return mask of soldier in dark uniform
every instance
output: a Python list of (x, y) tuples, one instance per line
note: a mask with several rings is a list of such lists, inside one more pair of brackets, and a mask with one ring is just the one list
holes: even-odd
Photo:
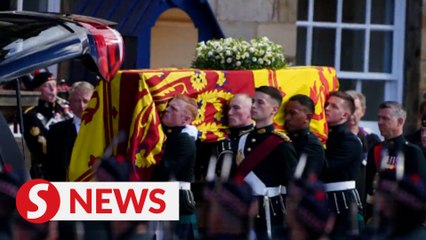
[(306, 177), (313, 172), (317, 177), (321, 172), (325, 163), (325, 157), (324, 148), (317, 136), (314, 135), (309, 129), (310, 122), (315, 110), (313, 101), (308, 96), (300, 94), (298, 94), (291, 97), (286, 104), (285, 109), (285, 128), (300, 159), (302, 153), (306, 154), (307, 160), (303, 177)]
[(26, 83), (26, 87), (31, 90), (39, 91), (41, 94), (39, 98), (38, 105), (32, 107), (25, 111), (23, 118), (24, 126), (24, 138), (31, 154), (31, 166), (30, 173), (32, 178), (39, 178), (43, 177), (43, 165), (45, 161), (47, 148), (46, 147), (46, 138), (47, 132), (51, 124), (64, 120), (66, 115), (64, 110), (61, 105), (57, 101), (57, 90), (56, 81), (52, 74), (48, 72), (43, 72), (35, 75), (35, 77), (30, 81)]
[[(239, 237), (244, 239), (247, 237), (244, 228), (248, 226), (248, 222), (244, 220), (249, 216), (241, 217), (227, 209), (223, 210), (223, 204), (218, 204), (221, 202), (220, 195), (225, 194), (229, 194), (237, 198), (244, 197), (247, 193), (242, 186), (248, 186), (237, 184), (228, 177), (235, 175), (236, 167), (235, 158), (238, 148), (238, 143), (240, 136), (251, 131), (254, 127), (251, 115), (252, 98), (246, 94), (235, 94), (228, 104), (226, 113), (229, 127), (229, 132), (227, 138), (222, 141), (211, 143), (200, 143), (197, 147), (197, 164), (203, 163), (207, 169), (202, 176), (208, 181), (199, 182), (195, 187), (199, 186), (204, 191), (202, 196), (200, 191), (193, 191), (199, 208), (203, 210), (200, 217), (200, 232), (206, 229), (205, 233), (208, 238), (216, 238), (218, 235), (222, 237), (227, 236)], [(219, 223), (214, 219), (224, 217), (228, 220)], [(232, 189), (222, 189), (233, 185)], [(215, 225), (210, 223), (215, 221)], [(214, 161), (217, 161), (214, 166)]]
[(193, 195), (191, 191), (191, 184), (194, 180), (194, 171), (196, 151), (195, 139), (187, 133), (181, 131), (194, 120), (197, 114), (197, 105), (195, 100), (183, 95), (176, 95), (169, 103), (164, 113), (161, 120), (167, 139), (164, 145), (164, 154), (158, 166), (153, 170), (152, 177), (152, 181), (179, 181), (180, 187), (180, 191), (179, 195), (180, 201), (180, 212), (179, 222), (172, 227), (173, 233), (180, 239), (198, 239), (198, 232), (195, 213), (195, 203)]
[(361, 119), (364, 115), (366, 111), (366, 100), (364, 95), (360, 92), (351, 90), (345, 92), (353, 97), (355, 105), (355, 111), (352, 115), (347, 123), (349, 130), (359, 138), (362, 144), (363, 158), (360, 167), (360, 171), (358, 179), (356, 181), (356, 187), (359, 193), (363, 208), (365, 210), (366, 199), (365, 182), (366, 172), (367, 158), (368, 152), (371, 147), (382, 140), (376, 134), (369, 132), (363, 128), (359, 125)]
[[(367, 203), (367, 218), (371, 217), (373, 213), (373, 206), (375, 203), (374, 194), (375, 196), (375, 184), (380, 184), (381, 179), (385, 179), (389, 181), (396, 181), (396, 171), (398, 164), (403, 165), (404, 174), (417, 174), (424, 182), (426, 178), (426, 161), (421, 151), (417, 146), (406, 141), (403, 135), (403, 128), (406, 117), (406, 112), (398, 102), (387, 101), (380, 104), (378, 112), (378, 124), (380, 132), (385, 140), (373, 146), (368, 153), (366, 179)], [(372, 219), (376, 221), (379, 219)]]
[(253, 190), (258, 202), (258, 212), (255, 218), (254, 228), (258, 239), (281, 239), (284, 235), (284, 204), (281, 194), (281, 186), (286, 187), (293, 174), (297, 159), (297, 155), (287, 136), (274, 130), (273, 121), (274, 116), (278, 111), (282, 101), (282, 97), (279, 91), (275, 88), (267, 86), (263, 86), (256, 89), (253, 99), (253, 103), (251, 111), (252, 118), (256, 123), (255, 129), (249, 133), (242, 136), (239, 141), (238, 152), (236, 157), (237, 167), (235, 178), (238, 182), (243, 180), (249, 184)]
[(329, 132), (325, 152), (327, 165), (320, 178), (325, 184), (328, 200), (333, 212), (336, 216), (336, 223), (330, 238), (347, 238), (352, 237), (353, 231), (360, 231), (353, 227), (358, 225), (353, 222), (358, 216), (358, 211), (360, 211), (361, 205), (358, 193), (355, 187), (355, 181), (358, 177), (360, 166), (362, 159), (362, 147), (358, 138), (346, 128), (346, 124), (349, 118), (353, 113), (355, 109), (353, 98), (349, 95), (343, 92), (331, 92), (327, 100), (325, 109)]
[[(232, 153), (236, 154), (238, 147), (238, 141), (240, 136), (254, 129), (253, 122), (250, 111), (251, 111), (252, 99), (248, 94), (235, 94), (229, 102), (227, 110), (227, 117), (229, 128), (229, 133), (226, 139), (222, 141), (211, 143), (205, 143), (197, 142), (197, 160), (196, 167), (201, 169), (196, 169), (196, 180), (200, 179), (203, 181), (207, 174), (208, 160), (212, 154), (216, 156), (218, 161), (215, 168), (217, 176), (220, 176), (220, 172), (222, 167), (224, 153)], [(230, 175), (232, 176), (235, 171), (236, 165), (233, 163)]]
[[(220, 172), (222, 168), (223, 159), (222, 154), (229, 150), (233, 153), (234, 158), (238, 150), (238, 146), (239, 138), (244, 134), (249, 132), (254, 129), (253, 121), (251, 117), (251, 113), (252, 99), (249, 95), (245, 94), (237, 94), (229, 101), (229, 108), (227, 112), (228, 121), (229, 127), (229, 134), (226, 140), (219, 143), (217, 151), (218, 160), (218, 164), (216, 168), (216, 171), (220, 177)], [(233, 176), (235, 172), (237, 166), (234, 160), (231, 166), (230, 175)]]

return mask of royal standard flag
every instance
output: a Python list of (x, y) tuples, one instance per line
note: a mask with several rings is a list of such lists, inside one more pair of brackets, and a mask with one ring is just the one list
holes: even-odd
[[(242, 70), (224, 71), (189, 69), (149, 69), (120, 71), (111, 82), (101, 82), (97, 87), (95, 92), (83, 117), (83, 123), (78, 137), (75, 144), (69, 170), (69, 179), (73, 181), (84, 181), (91, 180), (98, 159), (105, 154), (105, 150), (109, 145), (114, 155), (122, 154), (129, 158), (139, 179), (147, 179), (152, 168), (161, 158), (161, 151), (165, 136), (161, 129), (160, 117), (170, 99), (177, 94), (183, 94), (194, 98), (198, 105), (198, 115), (193, 124), (199, 129), (199, 139), (208, 143), (225, 139), (227, 135), (226, 114), (227, 104), (234, 94), (239, 93), (253, 94), (256, 87), (266, 85), (277, 87), (283, 95), (283, 105), (274, 120), (275, 128), (283, 130), (284, 121), (283, 106), (290, 97), (296, 94), (304, 94), (312, 98), (315, 104), (315, 114), (311, 123), (311, 129), (324, 143), (327, 138), (328, 129), (325, 119), (324, 104), (329, 92), (339, 89), (335, 69), (327, 67), (290, 67), (285, 69), (275, 70)], [(115, 144), (111, 144), (119, 132), (123, 132), (126, 137), (125, 141)]]

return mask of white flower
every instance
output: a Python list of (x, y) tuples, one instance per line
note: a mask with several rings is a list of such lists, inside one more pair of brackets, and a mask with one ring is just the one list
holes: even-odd
[(196, 68), (205, 69), (210, 69), (225, 70), (224, 67), (230, 70), (235, 69), (254, 69), (269, 68), (276, 69), (285, 67), (285, 61), (282, 46), (274, 43), (266, 37), (262, 37), (246, 41), (239, 39), (228, 38), (216, 40), (203, 41), (198, 43), (195, 53), (195, 59), (192, 66)]

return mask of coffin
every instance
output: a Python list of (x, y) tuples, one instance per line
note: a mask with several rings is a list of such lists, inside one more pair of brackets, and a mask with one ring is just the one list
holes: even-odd
[[(93, 176), (93, 167), (97, 160), (101, 157), (108, 146), (112, 146), (114, 155), (124, 155), (129, 157), (141, 179), (145, 178), (153, 165), (158, 162), (161, 157), (161, 150), (165, 137), (161, 127), (159, 114), (165, 109), (168, 100), (176, 94), (181, 93), (196, 99), (199, 109), (199, 114), (193, 123), (199, 130), (199, 140), (207, 142), (212, 142), (225, 139), (227, 132), (225, 108), (229, 99), (236, 93), (243, 93), (254, 94), (254, 88), (264, 85), (276, 86), (283, 94), (283, 103), (274, 120), (275, 128), (282, 130), (284, 121), (283, 106), (290, 97), (295, 94), (304, 94), (310, 96), (315, 104), (315, 112), (311, 125), (311, 129), (324, 143), (327, 138), (327, 125), (325, 120), (324, 103), (329, 93), (338, 89), (339, 84), (334, 69), (329, 67), (305, 67), (290, 67), (278, 70), (240, 70), (224, 71), (189, 69), (148, 69), (120, 71), (112, 81), (108, 82), (101, 81), (95, 91), (83, 116), (81, 128), (75, 144), (69, 169), (69, 180), (74, 181), (90, 181)], [(125, 133), (125, 137), (117, 137), (119, 132)]]

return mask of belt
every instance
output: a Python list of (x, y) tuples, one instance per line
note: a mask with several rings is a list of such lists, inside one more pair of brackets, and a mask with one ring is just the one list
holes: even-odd
[(259, 196), (274, 197), (279, 196), (281, 194), (281, 190), (280, 186), (276, 187), (266, 187), (262, 190), (263, 194), (255, 193), (253, 194)]
[(281, 194), (286, 195), (287, 194), (287, 190), (286, 187), (281, 185), (280, 188), (280, 190)]
[(326, 192), (341, 191), (355, 189), (355, 181), (343, 181), (341, 182), (337, 182), (323, 184), (325, 185), (325, 190)]
[(179, 184), (179, 189), (182, 190), (191, 190), (191, 183), (189, 182), (178, 182)]
[(276, 197), (281, 195), (281, 186), (276, 186), (278, 187), (265, 187), (263, 190), (264, 194), (262, 195), (263, 197), (263, 202), (265, 213), (265, 217), (267, 230), (267, 234), (270, 240), (271, 238), (272, 240), (272, 227), (270, 209), (271, 207), (270, 198)]

